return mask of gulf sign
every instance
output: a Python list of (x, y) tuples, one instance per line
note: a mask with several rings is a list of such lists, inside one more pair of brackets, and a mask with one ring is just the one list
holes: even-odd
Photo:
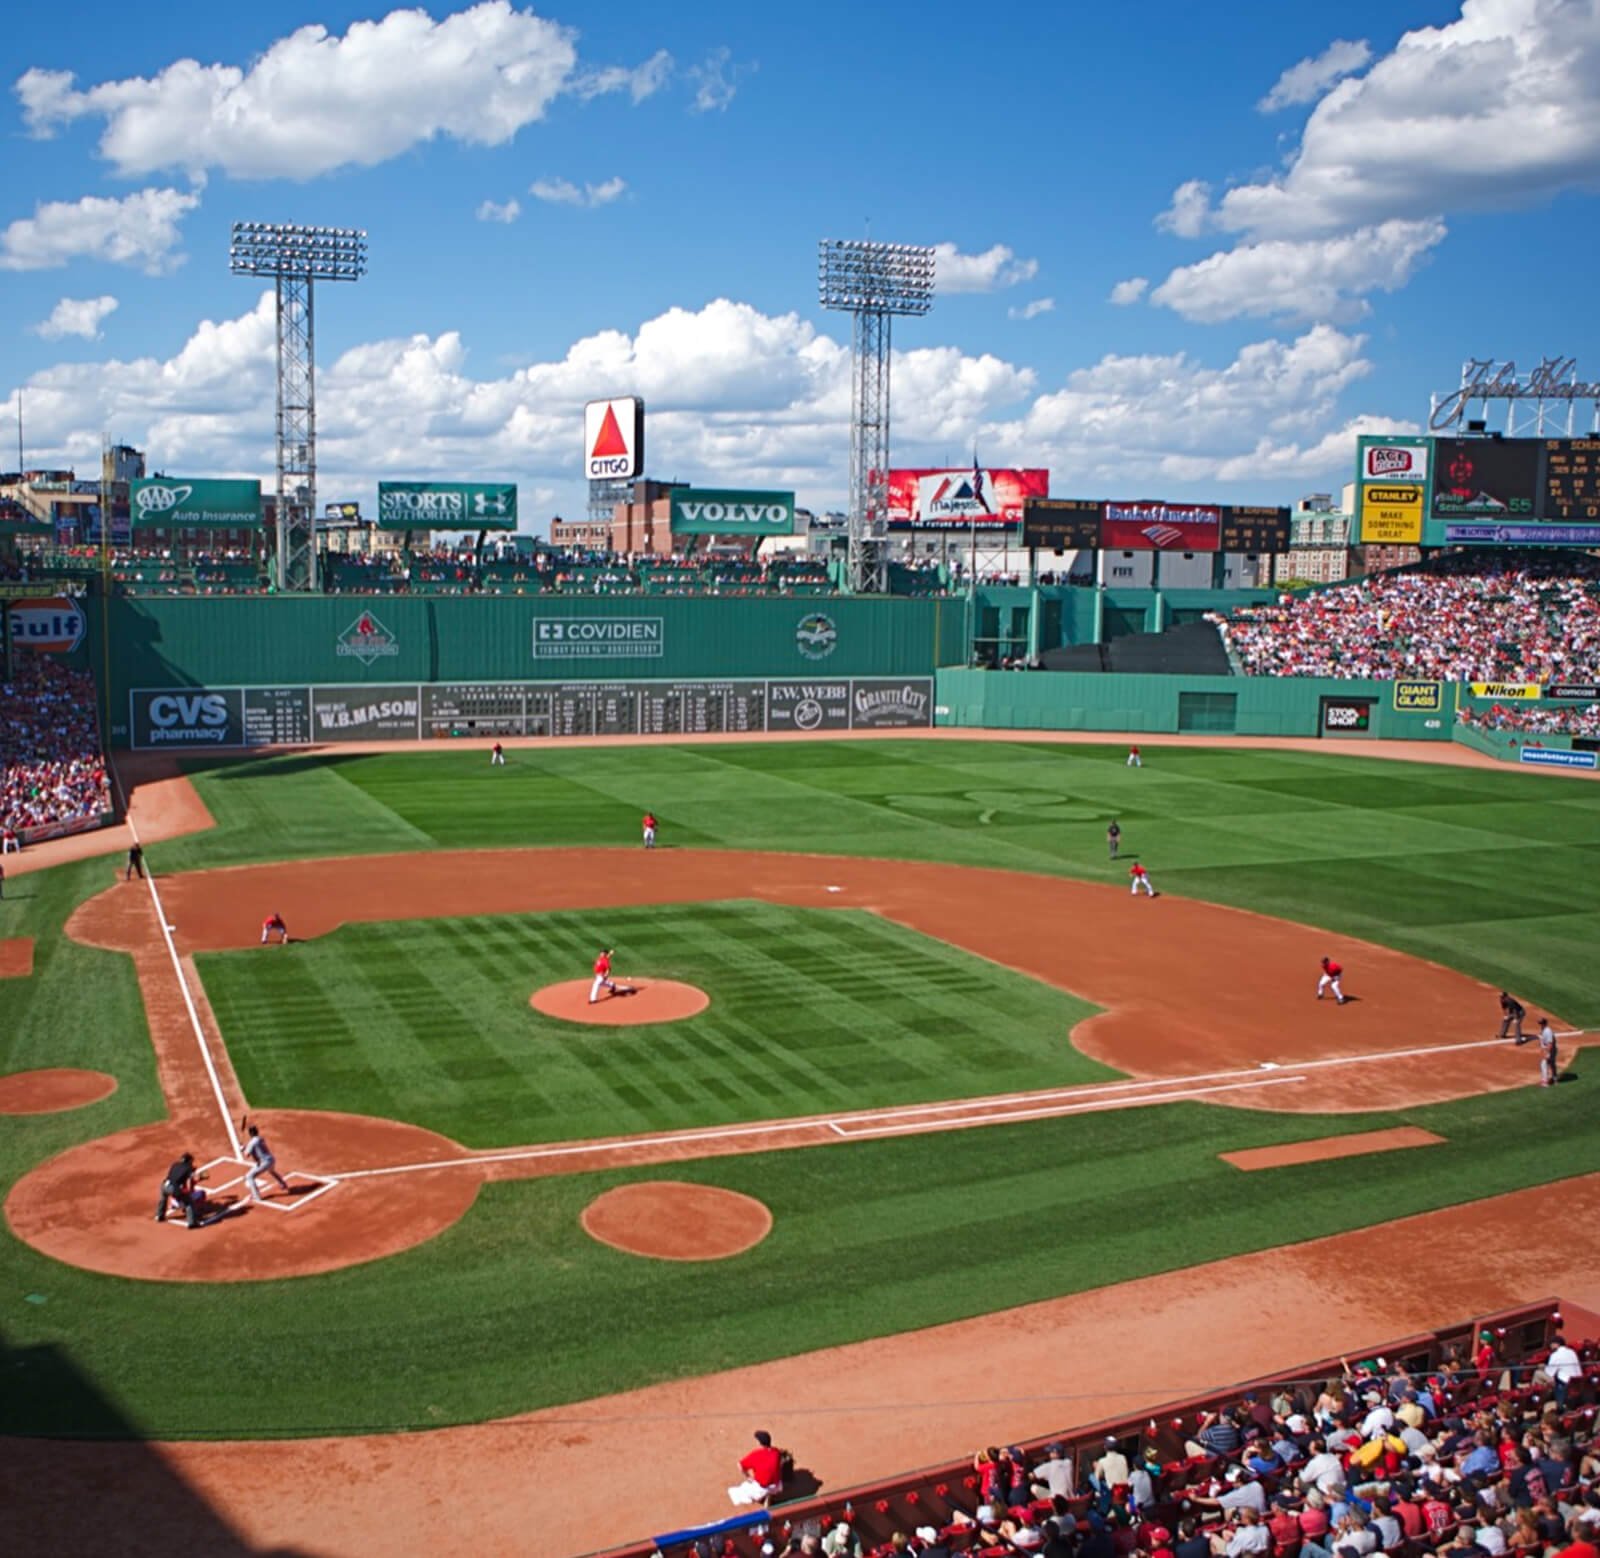
[(1046, 497), (1049, 489), (1048, 469), (981, 468), (975, 464), (963, 469), (893, 469), (888, 472), (886, 508), (889, 529), (988, 529), (1021, 527), (1026, 501)]
[(11, 603), (7, 613), (13, 646), (54, 654), (69, 654), (81, 644), (86, 631), (86, 618), (81, 602), (64, 597), (53, 596)]
[(1219, 548), (1222, 511), (1219, 505), (1173, 503), (1156, 500), (1115, 500), (1104, 505), (1101, 529), (1101, 544), (1104, 550), (1214, 552)]
[(634, 479), (642, 474), (644, 465), (644, 401), (636, 396), (593, 401), (586, 404), (584, 450), (585, 475), (590, 481)]

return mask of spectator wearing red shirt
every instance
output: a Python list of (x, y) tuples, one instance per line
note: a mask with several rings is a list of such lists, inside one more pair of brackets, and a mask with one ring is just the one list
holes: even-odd
[(1600, 1558), (1600, 1550), (1594, 1541), (1595, 1525), (1578, 1515), (1570, 1521), (1567, 1528), (1571, 1543), (1556, 1554), (1554, 1558)]
[(728, 1490), (730, 1501), (736, 1505), (762, 1503), (782, 1489), (782, 1452), (773, 1447), (770, 1433), (758, 1429), (755, 1433), (756, 1447), (739, 1461), (739, 1469), (744, 1475), (744, 1481)]

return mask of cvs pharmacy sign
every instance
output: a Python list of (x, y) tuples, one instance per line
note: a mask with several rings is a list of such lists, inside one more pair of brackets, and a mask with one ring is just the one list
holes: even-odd
[(243, 745), (242, 694), (237, 688), (220, 691), (189, 688), (134, 691), (130, 696), (131, 745), (136, 749), (168, 749), (201, 746), (221, 747)]

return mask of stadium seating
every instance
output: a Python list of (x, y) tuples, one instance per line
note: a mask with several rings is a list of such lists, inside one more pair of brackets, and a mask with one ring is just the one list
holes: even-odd
[[(1523, 1553), (1529, 1558), (1590, 1558), (1568, 1547), (1580, 1531), (1591, 1543), (1600, 1532), (1600, 1447), (1592, 1441), (1600, 1390), (1600, 1343), (1573, 1340), (1581, 1373), (1558, 1391), (1548, 1365), (1561, 1317), (1546, 1303), (1387, 1344), (1362, 1361), (1329, 1360), (1277, 1376), (1019, 1446), (1001, 1442), (967, 1462), (953, 1463), (657, 1537), (653, 1545), (617, 1549), (614, 1558), (686, 1554), (715, 1558), (856, 1554), (863, 1558), (916, 1558), (921, 1552), (982, 1554), (997, 1558), (1043, 1551), (1061, 1558), (1162, 1558), (1245, 1553), (1258, 1538), (1235, 1539), (1244, 1520), (1227, 1506), (1260, 1501), (1270, 1558), (1316, 1558), (1316, 1553), (1464, 1558)], [(1495, 1452), (1482, 1475), (1462, 1469), (1481, 1429)], [(1236, 1428), (1212, 1427), (1224, 1413)], [(1127, 1464), (1104, 1463), (1109, 1450)], [(1538, 1451), (1531, 1468), (1518, 1457)]]
[(107, 772), (99, 738), (94, 681), (90, 673), (67, 668), (56, 656), (18, 649), (13, 656), (12, 681), (0, 685), (0, 831), (12, 830), (25, 845), (36, 840), (99, 825), (112, 808)]
[(1298, 596), (1285, 596), (1275, 605), (1248, 606), (1209, 616), (1246, 675), (1389, 679), (1407, 677), (1463, 682), (1588, 680), (1600, 656), (1600, 560), (1585, 554), (1512, 554), (1455, 553), (1421, 565)]

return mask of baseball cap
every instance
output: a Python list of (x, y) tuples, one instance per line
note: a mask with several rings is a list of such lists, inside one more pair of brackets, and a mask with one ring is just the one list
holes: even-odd
[(925, 1525), (917, 1528), (915, 1532), (916, 1538), (920, 1541), (928, 1543), (936, 1542), (938, 1538), (938, 1532), (934, 1527)]

